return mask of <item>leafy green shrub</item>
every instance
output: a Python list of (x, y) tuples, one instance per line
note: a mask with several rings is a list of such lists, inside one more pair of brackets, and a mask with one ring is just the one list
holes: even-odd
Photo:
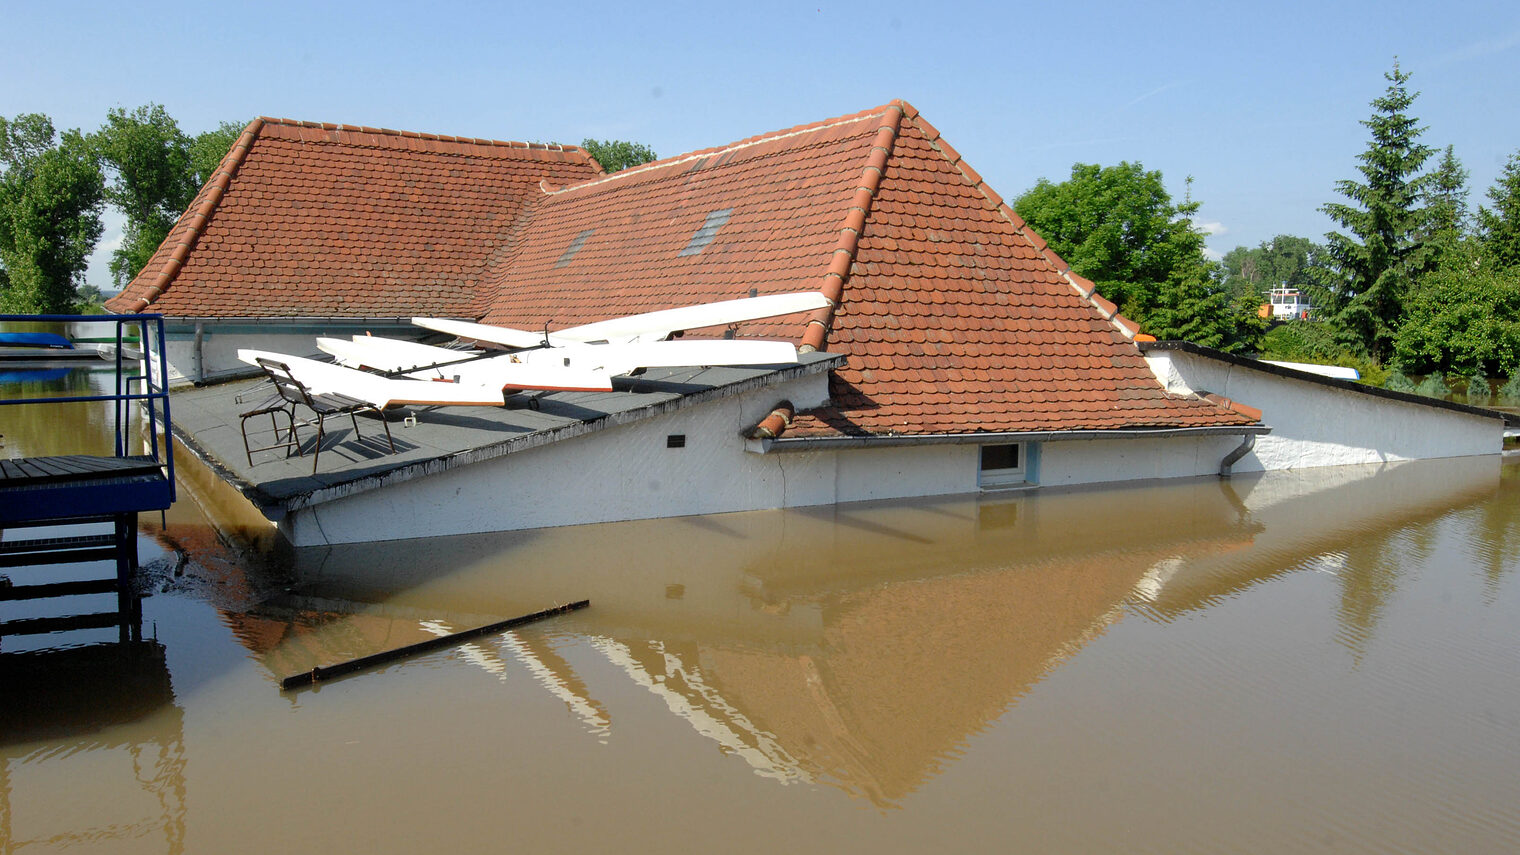
[(1517, 372), (1499, 389), (1498, 394), (1499, 399), (1512, 405), (1520, 403), (1520, 372)]
[(1467, 402), (1474, 405), (1483, 406), (1489, 404), (1493, 396), (1490, 382), (1483, 374), (1476, 374), (1466, 380), (1465, 398)]
[(1425, 377), (1416, 388), (1415, 392), (1423, 396), (1440, 399), (1444, 399), (1451, 395), (1451, 391), (1441, 371), (1435, 371)]
[(1416, 392), (1416, 384), (1406, 375), (1396, 369), (1388, 373), (1382, 387), (1393, 391), (1412, 393)]

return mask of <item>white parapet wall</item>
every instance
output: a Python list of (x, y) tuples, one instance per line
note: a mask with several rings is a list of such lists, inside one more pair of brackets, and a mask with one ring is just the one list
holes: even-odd
[(1252, 450), (1232, 466), (1235, 471), (1258, 471), (1495, 454), (1502, 451), (1504, 423), (1500, 413), (1380, 390), (1189, 346), (1163, 343), (1146, 347), (1146, 360), (1170, 393), (1214, 393), (1262, 411), (1262, 420), (1273, 432), (1257, 439)]
[[(291, 510), (278, 524), (284, 536), (298, 546), (554, 527), (590, 523), (972, 493), (979, 492), (980, 447), (972, 437), (963, 442), (757, 453), (755, 442), (741, 435), (766, 416), (780, 400), (790, 400), (801, 410), (824, 403), (828, 377), (817, 374), (695, 405), (643, 420)], [(1222, 458), (1241, 443), (1242, 436), (1219, 436), (1026, 443), (1030, 483), (1058, 486), (1215, 474)]]

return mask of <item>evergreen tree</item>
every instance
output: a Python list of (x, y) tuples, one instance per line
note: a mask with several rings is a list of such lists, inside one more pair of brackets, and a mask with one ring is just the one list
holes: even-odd
[(1497, 264), (1506, 267), (1520, 267), (1520, 151), (1510, 156), (1502, 173), (1495, 185), (1490, 188), (1487, 195), (1496, 204), (1494, 211), (1480, 206), (1479, 216), (1481, 232), (1485, 248)]
[(1410, 94), (1405, 85), (1410, 77), (1394, 65), (1385, 94), (1371, 102), (1375, 113), (1363, 123), (1373, 135), (1358, 167), (1364, 181), (1342, 180), (1335, 187), (1350, 203), (1328, 203), (1320, 209), (1352, 234), (1333, 232), (1326, 234), (1330, 266), (1327, 296), (1332, 300), (1336, 327), (1347, 344), (1381, 361), (1389, 356), (1404, 313), (1404, 299), (1415, 278), (1429, 268), (1432, 254), (1423, 236), (1428, 234), (1429, 212), (1419, 204), (1425, 199), (1430, 180), (1419, 173), (1433, 150), (1417, 141), (1424, 129), (1407, 112), (1418, 93)]
[(1469, 174), (1455, 155), (1453, 146), (1448, 145), (1430, 177), (1427, 202), (1428, 216), (1428, 240), (1435, 251), (1430, 263), (1432, 267), (1439, 265), (1441, 256), (1454, 248), (1468, 234), (1471, 217), (1467, 203)]

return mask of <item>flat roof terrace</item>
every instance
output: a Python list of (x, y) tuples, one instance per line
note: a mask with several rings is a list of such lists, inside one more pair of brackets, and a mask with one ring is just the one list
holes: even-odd
[[(392, 454), (383, 429), (373, 415), (358, 415), (359, 437), (348, 418), (329, 416), (317, 469), (313, 472), (314, 427), (300, 429), (303, 457), (279, 449), (254, 452), (251, 466), (244, 448), (241, 414), (256, 407), (274, 392), (268, 379), (251, 377), (174, 392), (174, 433), (188, 449), (249, 499), (266, 517), (277, 521), (288, 512), (362, 492), (650, 418), (747, 391), (830, 370), (845, 361), (840, 354), (807, 353), (795, 365), (773, 366), (660, 368), (634, 377), (616, 377), (613, 392), (552, 392), (539, 396), (537, 408), (529, 408), (530, 392), (511, 396), (504, 407), (402, 406), (387, 411), (396, 450)], [(269, 416), (250, 418), (248, 430), (270, 433)], [(314, 417), (302, 407), (299, 418)]]

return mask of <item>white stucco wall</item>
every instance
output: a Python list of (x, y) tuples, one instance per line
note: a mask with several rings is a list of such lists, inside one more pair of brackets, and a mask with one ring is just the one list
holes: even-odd
[[(350, 320), (294, 320), (204, 322), (201, 342), (203, 379), (210, 381), (253, 370), (236, 358), (238, 349), (253, 348), (307, 357), (324, 357), (314, 343), (317, 336), (344, 338), (367, 331), (377, 335), (396, 338), (416, 337), (420, 329), (394, 319)], [(183, 319), (170, 319), (166, 324), (166, 357), (169, 363), (169, 378), (173, 384), (187, 383), (196, 381), (194, 325)]]
[[(740, 433), (764, 418), (779, 400), (790, 399), (802, 410), (825, 401), (827, 377), (816, 375), (673, 413), (331, 501), (290, 513), (279, 523), (283, 534), (297, 546), (550, 527), (588, 523), (978, 492), (979, 445), (931, 445), (754, 454)], [(1057, 486), (1213, 474), (1240, 437), (1228, 436), (1180, 439), (1049, 442), (1025, 454), (1042, 484)], [(670, 434), (685, 435), (685, 448), (666, 448)]]
[[(532, 528), (814, 504), (831, 501), (835, 474), (831, 463), (807, 454), (781, 457), (745, 453), (742, 432), (763, 419), (780, 400), (790, 400), (799, 408), (817, 407), (827, 399), (827, 375), (818, 374), (657, 417), (349, 496), (293, 512), (280, 521), (281, 532), (297, 546)], [(685, 448), (666, 448), (668, 435), (685, 435)]]
[(1491, 454), (1502, 451), (1502, 420), (1415, 403), (1399, 401), (1303, 379), (1293, 378), (1192, 353), (1169, 350), (1152, 350), (1145, 355), (1152, 369), (1170, 391), (1182, 393), (1204, 390), (1262, 410), (1262, 420), (1273, 432), (1257, 439), (1254, 449), (1234, 465), (1234, 471), (1258, 471)]
[[(267, 334), (257, 335), (211, 334), (203, 337), (202, 350), (204, 362), (202, 379), (213, 380), (223, 376), (247, 372), (255, 369), (237, 360), (237, 349), (254, 347), (295, 356), (318, 357), (322, 355), (315, 345), (315, 335), (304, 332), (297, 334)], [(195, 381), (195, 342), (176, 336), (166, 341), (165, 351), (169, 366), (170, 383), (189, 383)]]
[(1105, 440), (1082, 440), (1044, 443), (1042, 447), (1039, 481), (1041, 486), (1068, 486), (1111, 482), (1196, 476), (1217, 474), (1224, 457), (1241, 444), (1243, 436), (1225, 435), (1161, 439)]

